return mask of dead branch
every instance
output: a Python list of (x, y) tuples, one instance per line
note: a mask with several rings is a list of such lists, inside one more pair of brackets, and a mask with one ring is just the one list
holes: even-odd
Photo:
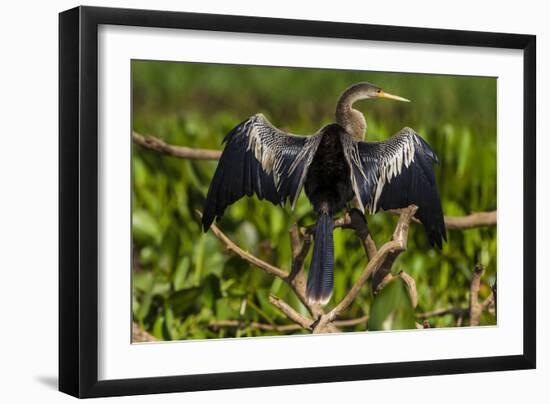
[[(214, 329), (225, 328), (232, 328), (247, 327), (253, 330), (287, 332), (296, 331), (304, 329), (300, 324), (287, 324), (283, 325), (271, 324), (256, 322), (245, 323), (237, 320), (218, 320), (209, 322), (209, 326)], [(344, 320), (337, 320), (333, 322), (336, 327), (351, 327), (363, 324), (367, 324), (368, 320), (368, 316), (363, 316), (361, 317)]]
[[(403, 240), (405, 244), (403, 250), (399, 250), (393, 251), (389, 253), (387, 258), (383, 264), (378, 268), (374, 272), (372, 276), (371, 288), (374, 295), (378, 294), (387, 283), (393, 278), (390, 272), (392, 267), (395, 260), (399, 255), (406, 247), (406, 237), (408, 237), (408, 230), (410, 222), (414, 217), (414, 213), (418, 210), (415, 207), (414, 212), (410, 213), (410, 207), (401, 210), (401, 215), (398, 223), (396, 228), (396, 232), (402, 222), (403, 213), (407, 214), (408, 221), (406, 225), (406, 229), (407, 233), (404, 235), (405, 239)], [(409, 279), (405, 278), (404, 280), (406, 281)], [(395, 233), (394, 238), (395, 240)]]
[(284, 332), (301, 330), (304, 328), (298, 324), (288, 324), (282, 325), (263, 323), (256, 322), (252, 322), (248, 323), (237, 320), (214, 320), (209, 322), (209, 326), (215, 330), (222, 328), (236, 328), (247, 327), (253, 330), (273, 331)]
[(423, 313), (419, 313), (415, 316), (420, 319), (427, 319), (433, 317), (438, 317), (448, 315), (452, 315), (455, 317), (462, 317), (469, 316), (469, 309), (465, 308), (455, 307), (444, 309), (439, 309), (428, 312)]
[(134, 142), (144, 147), (170, 156), (188, 159), (199, 160), (214, 160), (219, 159), (222, 151), (206, 149), (200, 149), (181, 146), (176, 146), (165, 143), (163, 140), (152, 136), (144, 136), (136, 132), (132, 132), (132, 138)]
[[(494, 226), (497, 224), (497, 211), (490, 211), (486, 212), (475, 212), (465, 216), (445, 216), (444, 219), (447, 229), (452, 230), (463, 230), (481, 227)], [(401, 209), (393, 209), (386, 211), (395, 214), (400, 214)], [(411, 219), (416, 223), (420, 223), (420, 221), (416, 218)]]
[(448, 229), (453, 230), (463, 230), (467, 229), (480, 227), (493, 226), (497, 224), (497, 211), (490, 211), (488, 212), (478, 212), (465, 216), (455, 216), (457, 217), (447, 216), (445, 218), (445, 222)]
[(408, 293), (411, 300), (412, 307), (416, 309), (418, 302), (418, 296), (416, 287), (416, 283), (414, 279), (404, 271), (403, 270), (399, 272), (398, 277), (402, 279), (405, 284), (407, 288)]
[(292, 255), (292, 265), (291, 272), (288, 278), (295, 288), (303, 292), (305, 298), (305, 278), (303, 273), (304, 263), (310, 248), (312, 239), (310, 235), (306, 235), (301, 240), (299, 233), (298, 226), (294, 223), (289, 231)]
[[(418, 297), (415, 280), (403, 270), (400, 270), (397, 275), (392, 275), (391, 273), (387, 273), (383, 279), (373, 287), (373, 293), (378, 294), (388, 283), (397, 278), (401, 279), (405, 283), (413, 308), (416, 308), (418, 301)], [(386, 264), (385, 267), (389, 267), (391, 270), (391, 265)], [(373, 277), (372, 284), (375, 285), (375, 281)], [(377, 273), (382, 271), (382, 268), (377, 271)]]
[(300, 300), (303, 305), (308, 309), (313, 318), (317, 318), (324, 314), (324, 311), (319, 304), (312, 304), (306, 297), (306, 278), (304, 274), (304, 262), (310, 249), (313, 235), (304, 233), (303, 237), (300, 236), (300, 232), (297, 225), (295, 223), (289, 231), (292, 255), (293, 259), (292, 260), (291, 272), (285, 280), (293, 290)]
[(269, 298), (270, 303), (276, 307), (291, 320), (298, 324), (302, 327), (307, 329), (310, 328), (312, 321), (303, 316), (292, 308), (290, 305), (281, 299), (273, 295), (270, 295)]
[(235, 254), (244, 260), (257, 267), (261, 269), (267, 273), (285, 280), (288, 276), (287, 272), (264, 261), (250, 253), (242, 249), (238, 246), (231, 240), (220, 230), (216, 224), (212, 224), (211, 229), (214, 234), (225, 246), (228, 251)]

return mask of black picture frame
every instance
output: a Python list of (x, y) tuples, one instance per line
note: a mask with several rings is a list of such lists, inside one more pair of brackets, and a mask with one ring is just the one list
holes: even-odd
[[(94, 397), (313, 383), (494, 371), (536, 368), (536, 264), (535, 184), (536, 56), (536, 36), (526, 35), (312, 21), (144, 10), (78, 7), (59, 14), (59, 303), (59, 390), (77, 397)], [(98, 27), (102, 24), (168, 28), (317, 37), (516, 49), (523, 50), (524, 65), (523, 122), (524, 171), (523, 206), (523, 351), (522, 355), (325, 367), (305, 368), (99, 381), (98, 376), (98, 73)]]

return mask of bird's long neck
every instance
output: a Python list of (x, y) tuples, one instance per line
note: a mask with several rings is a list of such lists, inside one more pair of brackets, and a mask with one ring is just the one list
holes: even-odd
[(364, 140), (367, 127), (366, 119), (362, 113), (352, 107), (355, 102), (365, 98), (364, 95), (357, 91), (356, 92), (353, 87), (343, 93), (338, 102), (336, 110), (336, 122), (346, 130), (356, 140), (360, 141)]

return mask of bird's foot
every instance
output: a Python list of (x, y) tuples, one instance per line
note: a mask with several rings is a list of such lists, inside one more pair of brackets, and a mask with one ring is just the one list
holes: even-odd
[(353, 208), (348, 211), (352, 226), (359, 232), (360, 237), (367, 237), (370, 232), (369, 229), (367, 220), (364, 214), (357, 208)]

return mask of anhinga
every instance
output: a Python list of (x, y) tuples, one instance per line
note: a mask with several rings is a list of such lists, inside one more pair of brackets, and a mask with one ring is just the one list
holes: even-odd
[(364, 115), (352, 107), (356, 101), (377, 97), (404, 101), (408, 99), (386, 93), (378, 87), (368, 83), (358, 83), (348, 88), (338, 100), (336, 111), (336, 123), (327, 125), (311, 136), (298, 136), (287, 133), (275, 127), (261, 114), (257, 114), (242, 122), (223, 138), (226, 144), (209, 188), (202, 219), (203, 229), (207, 230), (215, 218), (220, 218), (227, 207), (245, 195), (250, 196), (255, 193), (259, 199), (266, 199), (275, 204), (283, 205), (289, 199), (293, 208), (302, 188), (313, 206), (316, 216), (313, 253), (306, 288), (307, 297), (312, 302), (328, 303), (332, 293), (334, 252), (333, 239), (333, 217), (355, 197), (360, 210), (372, 214), (380, 210), (403, 208), (413, 204), (419, 206), (415, 215), (423, 224), (430, 244), (441, 248), (446, 232), (440, 199), (433, 170), (433, 163), (439, 163), (438, 158), (427, 142), (407, 126), (385, 142), (363, 142), (367, 125)]

